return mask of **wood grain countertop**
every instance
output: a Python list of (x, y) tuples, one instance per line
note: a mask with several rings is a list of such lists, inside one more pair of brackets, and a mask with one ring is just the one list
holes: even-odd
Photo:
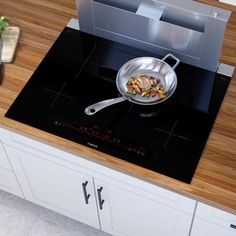
[[(4, 64), (4, 68), (3, 73), (4, 77), (0, 87), (0, 125), (11, 128), (27, 135), (67, 150), (104, 165), (171, 190), (194, 198), (204, 202), (236, 214), (236, 73), (231, 81), (230, 85), (201, 158), (193, 178), (191, 184), (187, 184), (145, 169), (75, 143), (3, 117), (8, 109), (21, 90), (69, 20), (76, 17), (76, 11), (75, 0), (59, 0), (55, 1), (45, 0), (12, 0), (10, 1), (0, 0), (1, 10), (0, 14), (8, 16), (10, 20), (11, 25), (20, 27), (21, 32), (14, 62), (9, 64)], [(236, 7), (231, 6), (212, 0), (201, 0), (204, 2), (231, 10), (232, 14), (227, 28), (221, 58), (221, 62), (236, 66)]]

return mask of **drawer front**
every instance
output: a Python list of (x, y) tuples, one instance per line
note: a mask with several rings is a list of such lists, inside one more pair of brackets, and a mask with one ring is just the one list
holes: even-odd
[(202, 203), (198, 203), (196, 213), (196, 217), (198, 217), (206, 220), (221, 226), (230, 229), (235, 229), (235, 234), (236, 232), (236, 214), (232, 214), (224, 211), (207, 205)]
[(20, 197), (23, 198), (23, 195), (16, 179), (14, 173), (7, 170), (3, 169), (0, 168), (0, 189), (1, 189), (7, 192), (11, 193)]

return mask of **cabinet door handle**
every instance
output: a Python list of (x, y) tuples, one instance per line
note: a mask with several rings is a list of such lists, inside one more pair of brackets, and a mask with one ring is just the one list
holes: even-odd
[(99, 207), (101, 211), (103, 208), (103, 204), (105, 200), (103, 198), (102, 200), (101, 194), (101, 190), (102, 192), (103, 187), (99, 187), (101, 188), (97, 189), (98, 199)]
[(83, 194), (84, 192), (85, 203), (88, 204), (89, 203), (88, 200), (90, 198), (90, 194), (87, 194), (86, 185), (87, 187), (88, 181), (87, 181), (83, 183), (82, 182)]
[(236, 225), (234, 224), (230, 224), (230, 228), (235, 229), (236, 229)]

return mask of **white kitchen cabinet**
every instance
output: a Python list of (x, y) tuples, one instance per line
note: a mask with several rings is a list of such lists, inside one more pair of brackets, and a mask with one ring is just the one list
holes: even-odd
[(192, 229), (191, 236), (235, 236), (236, 234), (236, 215), (231, 214), (226, 212), (207, 205), (202, 203), (198, 203), (194, 221)]
[(11, 167), (7, 156), (2, 143), (0, 141), (0, 189), (16, 195), (23, 198), (23, 196), (20, 188), (16, 178), (13, 171)]
[(187, 213), (177, 208), (181, 208), (178, 194), (175, 199), (167, 194), (165, 198), (157, 194), (139, 189), (135, 187), (114, 181), (105, 182), (100, 180), (95, 179), (95, 187), (97, 195), (99, 213), (101, 224), (101, 229), (113, 235), (122, 236), (142, 236), (146, 235), (151, 236), (163, 235), (168, 236), (185, 236), (189, 235), (190, 228), (192, 220), (192, 213)]
[(115, 236), (141, 236), (145, 235), (152, 236), (162, 235), (169, 236), (185, 236), (189, 235), (191, 225), (196, 201), (151, 184), (80, 157), (43, 143), (7, 130), (0, 130), (4, 135), (3, 142), (7, 153), (14, 171), (20, 184), (26, 199), (43, 206), (107, 232)]
[(90, 225), (96, 228), (100, 228), (98, 217), (92, 177), (84, 173), (77, 170), (75, 166), (60, 160), (60, 162), (53, 156), (43, 153), (39, 156), (31, 153), (25, 152), (10, 146), (6, 145), (5, 148), (9, 156), (16, 175), (20, 183), (26, 199), (40, 205), (53, 210)]

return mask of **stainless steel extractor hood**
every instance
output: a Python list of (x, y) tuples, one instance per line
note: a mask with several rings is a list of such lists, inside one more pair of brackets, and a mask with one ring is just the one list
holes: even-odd
[(162, 55), (164, 55), (170, 52), (175, 54), (182, 61), (189, 64), (213, 71), (216, 71), (219, 63), (219, 59), (223, 42), (225, 29), (227, 23), (231, 12), (226, 10), (189, 0), (167, 0), (163, 1), (153, 0), (77, 0), (77, 5), (80, 27), (81, 31), (93, 34), (109, 39), (144, 49)]

